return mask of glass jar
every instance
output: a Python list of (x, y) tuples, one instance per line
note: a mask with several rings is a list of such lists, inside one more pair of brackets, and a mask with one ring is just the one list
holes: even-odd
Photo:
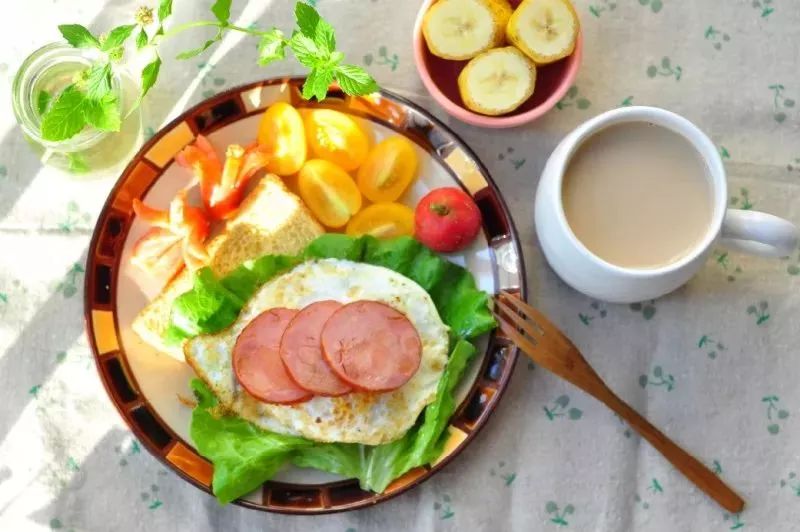
[(76, 176), (87, 177), (102, 177), (111, 175), (130, 159), (133, 153), (142, 143), (142, 132), (141, 113), (138, 108), (131, 112), (138, 96), (138, 86), (124, 69), (114, 67), (112, 85), (121, 107), (122, 124), (119, 132), (107, 132), (88, 127), (70, 139), (55, 142), (42, 139), (41, 118), (48, 105), (81, 73), (102, 58), (97, 50), (78, 49), (62, 43), (53, 43), (38, 49), (25, 59), (15, 76), (12, 89), (12, 102), (16, 119), (26, 138), (41, 158), (43, 164), (58, 168)]

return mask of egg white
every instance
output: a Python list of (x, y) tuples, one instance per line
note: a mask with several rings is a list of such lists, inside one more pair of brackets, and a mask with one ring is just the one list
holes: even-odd
[[(375, 445), (399, 439), (414, 423), (424, 407), (434, 400), (438, 383), (446, 365), (448, 352), (448, 328), (442, 321), (430, 296), (415, 282), (387, 268), (337, 259), (326, 259), (306, 262), (275, 278), (261, 287), (244, 308), (236, 322), (228, 329), (215, 335), (201, 335), (187, 342), (184, 348), (186, 359), (196, 372), (214, 391), (223, 406), (231, 412), (265, 429), (282, 434), (297, 435), (316, 441), (358, 443)], [(338, 398), (316, 397), (307, 402), (295, 405), (280, 405), (264, 403), (250, 396), (240, 385), (232, 369), (231, 354), (236, 339), (244, 327), (259, 314), (271, 308), (282, 307), (299, 309), (319, 300), (334, 300), (344, 303), (360, 300), (380, 301), (405, 314), (418, 331), (422, 344), (422, 355), (419, 369), (407, 383), (398, 389), (388, 393), (350, 393)]]

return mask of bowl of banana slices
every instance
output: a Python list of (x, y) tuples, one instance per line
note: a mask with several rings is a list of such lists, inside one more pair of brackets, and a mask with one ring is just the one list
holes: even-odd
[(464, 122), (481, 127), (498, 128), (514, 127), (534, 121), (555, 106), (571, 87), (578, 69), (582, 53), (582, 37), (577, 13), (569, 0), (425, 0), (415, 24), (414, 47), (416, 66), (425, 87), (436, 101), (451, 115)]

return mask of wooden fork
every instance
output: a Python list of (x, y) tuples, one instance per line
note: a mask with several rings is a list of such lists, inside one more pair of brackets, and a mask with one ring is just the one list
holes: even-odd
[(613, 393), (589, 364), (572, 342), (538, 311), (521, 300), (506, 293), (502, 293), (495, 299), (496, 307), (495, 315), (503, 332), (528, 356), (538, 365), (547, 369), (598, 399), (619, 415), (692, 482), (729, 512), (736, 513), (741, 512), (746, 502), (703, 464), (672, 441)]

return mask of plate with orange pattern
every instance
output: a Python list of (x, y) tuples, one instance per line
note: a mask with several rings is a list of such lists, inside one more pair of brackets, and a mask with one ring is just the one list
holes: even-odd
[[(189, 382), (195, 376), (189, 366), (148, 346), (130, 328), (134, 318), (164, 285), (141, 280), (127, 260), (134, 244), (148, 228), (134, 215), (132, 206), (134, 198), (163, 209), (180, 189), (190, 184), (192, 176), (174, 161), (176, 154), (202, 134), (214, 145), (249, 144), (265, 109), (275, 102), (284, 101), (298, 108), (321, 107), (338, 110), (368, 123), (376, 138), (400, 134), (411, 140), (420, 157), (420, 176), (404, 199), (412, 207), (429, 189), (456, 185), (472, 196), (482, 213), (483, 229), (476, 242), (464, 251), (447, 257), (469, 269), (481, 289), (493, 295), (502, 290), (526, 296), (525, 275), (518, 235), (501, 194), (481, 162), (457, 135), (422, 108), (386, 90), (366, 97), (350, 97), (335, 88), (322, 103), (306, 101), (300, 95), (303, 78), (275, 78), (238, 87), (219, 94), (191, 108), (156, 133), (132, 159), (113, 188), (98, 219), (87, 258), (85, 297), (85, 322), (100, 378), (121, 416), (147, 450), (185, 480), (210, 494), (213, 465), (197, 453), (188, 434), (191, 411), (179, 398), (191, 397)], [(289, 467), (235, 503), (252, 509), (295, 514), (321, 514), (370, 506), (400, 494), (427, 479), (451, 462), (483, 428), (506, 388), (518, 354), (515, 347), (497, 330), (479, 341), (479, 351), (456, 393), (458, 408), (449, 423), (447, 441), (441, 456), (430, 465), (410, 470), (379, 494), (361, 490), (357, 481), (313, 470)]]

